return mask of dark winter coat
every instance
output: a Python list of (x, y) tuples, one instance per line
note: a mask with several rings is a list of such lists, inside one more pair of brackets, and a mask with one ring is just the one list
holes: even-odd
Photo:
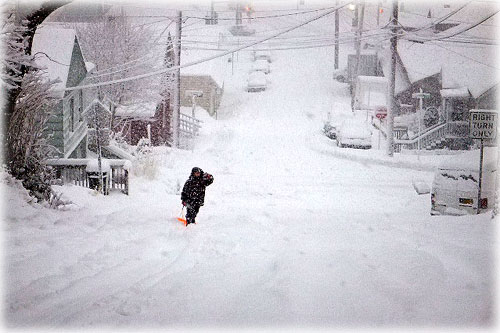
[(206, 186), (208, 186), (213, 183), (214, 179), (212, 175), (205, 173), (199, 168), (200, 174), (199, 178), (195, 176), (193, 171), (188, 179), (184, 185), (181, 196), (181, 200), (190, 206), (204, 206), (205, 190)]

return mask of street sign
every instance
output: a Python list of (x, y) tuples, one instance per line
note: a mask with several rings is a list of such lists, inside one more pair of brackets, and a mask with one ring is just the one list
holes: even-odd
[[(412, 98), (421, 98), (426, 99), (431, 97), (431, 94), (429, 93), (425, 93), (421, 91), (417, 93), (413, 93), (412, 96)], [(420, 90), (422, 90), (421, 88)]]
[(496, 138), (497, 130), (497, 124), (498, 114), (496, 110), (489, 110), (473, 109), (469, 111), (470, 121), (470, 130), (469, 137), (476, 139), (480, 139), (480, 150), (479, 173), (478, 187), (477, 208), (477, 214), (481, 213), (480, 212), (480, 207), (482, 187), (482, 180), (483, 158), (483, 143), (484, 139), (488, 139), (493, 140)]
[(497, 125), (498, 115), (497, 111), (493, 110), (482, 110), (474, 109), (470, 111), (470, 127), (469, 137), (476, 139), (495, 139), (497, 134)]

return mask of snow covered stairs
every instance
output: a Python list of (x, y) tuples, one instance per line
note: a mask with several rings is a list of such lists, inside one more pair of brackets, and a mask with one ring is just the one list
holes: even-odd
[(427, 129), (423, 132), (417, 135), (410, 139), (394, 139), (395, 147), (395, 152), (400, 152), (404, 149), (410, 150), (414, 150), (419, 148), (429, 150), (443, 148), (446, 141), (447, 127), (447, 123), (441, 123), (431, 127)]
[(440, 138), (435, 141), (429, 144), (424, 147), (425, 150), (430, 150), (441, 149), (445, 148), (447, 140), (445, 139), (447, 138)]

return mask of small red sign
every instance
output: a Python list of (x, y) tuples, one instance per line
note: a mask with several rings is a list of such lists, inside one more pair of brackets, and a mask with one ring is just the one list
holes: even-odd
[(375, 110), (375, 116), (379, 119), (384, 119), (387, 115), (387, 108), (385, 107), (377, 107)]

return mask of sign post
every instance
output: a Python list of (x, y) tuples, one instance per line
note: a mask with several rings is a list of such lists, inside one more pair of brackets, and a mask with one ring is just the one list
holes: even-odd
[(375, 110), (375, 115), (380, 121), (380, 123), (378, 133), (378, 149), (380, 149), (380, 134), (382, 121), (387, 115), (387, 107), (377, 107)]
[(498, 113), (493, 110), (484, 110), (474, 109), (469, 111), (470, 112), (470, 116), (469, 137), (475, 139), (480, 139), (480, 159), (479, 172), (478, 189), (477, 210), (477, 214), (481, 213), (480, 212), (481, 200), (482, 178), (483, 158), (483, 151), (484, 139), (495, 140), (497, 133), (497, 125)]
[(412, 94), (412, 98), (417, 99), (419, 99), (418, 123), (418, 131), (419, 131), (417, 140), (418, 148), (419, 155), (420, 155), (421, 143), (421, 137), (420, 139), (421, 131), (421, 122), (423, 110), (423, 99), (430, 98), (432, 94), (428, 93), (424, 93), (422, 89), (423, 88), (420, 88), (418, 93), (414, 93)]

